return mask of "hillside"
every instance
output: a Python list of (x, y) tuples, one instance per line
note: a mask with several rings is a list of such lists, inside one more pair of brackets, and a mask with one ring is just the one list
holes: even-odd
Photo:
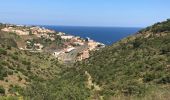
[(145, 97), (149, 99), (153, 98), (161, 100), (164, 99), (169, 99), (170, 89), (170, 32), (170, 20), (159, 23), (147, 28), (142, 30), (137, 34), (124, 39), (116, 43), (97, 52), (93, 52), (91, 57), (87, 60), (82, 62), (77, 63), (76, 66), (81, 68), (81, 70), (87, 71), (91, 76), (93, 78), (93, 82), (99, 85), (101, 89), (98, 94), (103, 96), (106, 100), (110, 98), (119, 97), (120, 95), (130, 97)]
[[(0, 24), (0, 35), (1, 39), (0, 41), (4, 41), (4, 39), (13, 39), (13, 41), (10, 41), (16, 43), (15, 45), (18, 49), (33, 52), (44, 52), (49, 53), (55, 57), (60, 61), (64, 63), (73, 63), (76, 61), (80, 61), (89, 57), (89, 53), (90, 51), (94, 51), (104, 47), (105, 45), (101, 43), (95, 41), (88, 38), (89, 39), (84, 39), (80, 37), (76, 36), (74, 36), (61, 32), (59, 32), (47, 29), (43, 27), (37, 26), (26, 26), (22, 25), (4, 24)], [(9, 44), (7, 43), (6, 43), (7, 45)]]
[[(169, 100), (170, 98), (170, 44), (170, 20), (166, 20), (168, 21), (161, 22), (140, 31), (136, 34), (132, 36), (127, 37), (116, 43), (111, 46), (106, 47), (100, 50), (91, 52), (91, 56), (85, 60), (76, 62), (73, 66), (66, 67), (60, 64), (55, 60), (46, 54), (38, 53), (33, 53), (22, 51), (14, 47), (10, 48), (7, 44), (3, 43), (0, 50), (2, 62), (0, 65), (2, 66), (3, 72), (1, 72), (1, 76), (4, 81), (10, 76), (11, 71), (21, 73), (21, 74), (14, 73), (13, 76), (17, 76), (20, 75), (24, 80), (28, 79), (33, 81), (27, 81), (24, 84), (30, 83), (24, 86), (20, 89), (14, 89), (16, 94), (14, 98), (20, 97), (25, 99), (38, 100), (104, 100), (132, 100), (139, 100)], [(3, 94), (2, 89), (0, 88), (1, 95)], [(8, 80), (7, 82), (9, 83), (12, 81)], [(15, 43), (11, 45), (15, 45)]]
[(63, 65), (62, 65), (53, 57), (49, 54), (45, 53), (37, 53), (26, 51), (22, 51), (17, 48), (17, 42), (16, 44), (15, 39), (12, 34), (12, 37), (8, 36), (8, 38), (2, 38), (0, 37), (0, 61), (0, 96), (16, 96), (21, 94), (17, 92), (20, 92), (24, 90), (28, 85), (35, 81), (39, 81), (42, 82), (51, 79), (57, 75), (60, 71)]
[[(74, 91), (73, 98), (77, 93), (76, 97), (85, 98), (85, 96), (89, 94), (87, 89), (83, 89), (79, 88), (78, 84), (85, 84), (81, 77), (77, 85), (75, 83), (75, 86), (70, 83), (75, 75), (79, 74), (74, 72), (72, 75), (67, 73), (67, 67), (71, 67), (72, 62), (68, 65), (58, 60), (56, 56), (52, 54), (58, 50), (63, 50), (63, 54), (67, 55), (71, 55), (77, 57), (77, 53), (82, 52), (85, 48), (93, 50), (98, 46), (97, 42), (91, 40), (89, 41), (85, 41), (81, 38), (72, 36), (68, 36), (63, 33), (47, 33), (52, 30), (40, 28), (36, 29), (37, 34), (27, 34), (31, 28), (36, 28), (38, 27), (18, 26), (9, 24), (0, 24), (0, 81), (0, 100), (3, 99), (18, 100), (16, 99), (40, 100), (44, 100), (48, 99), (50, 100), (55, 98), (64, 99), (65, 95), (69, 95), (70, 91)], [(66, 48), (73, 45), (75, 47), (74, 51), (65, 51), (65, 47)], [(35, 44), (39, 44), (38, 43), (43, 45), (43, 49), (42, 47), (40, 51), (39, 48), (35, 48)], [(68, 38), (66, 37), (71, 37), (71, 39), (61, 39), (62, 36)], [(47, 37), (37, 37), (37, 35), (44, 35)], [(83, 45), (76, 45), (73, 43), (83, 43)], [(31, 48), (27, 48), (27, 43), (32, 45), (28, 45)], [(53, 36), (49, 38), (53, 40), (48, 40), (49, 36)], [(68, 76), (70, 80), (66, 80)], [(69, 68), (69, 72), (71, 71)]]

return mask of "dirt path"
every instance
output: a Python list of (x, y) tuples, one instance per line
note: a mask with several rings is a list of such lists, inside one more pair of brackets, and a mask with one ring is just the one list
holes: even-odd
[(98, 86), (100, 85), (96, 85), (98, 84), (92, 82), (92, 78), (90, 74), (86, 71), (85, 70), (85, 75), (86, 75), (88, 79), (87, 83), (87, 87), (90, 89), (92, 89), (93, 86), (94, 90), (99, 91), (102, 89)]

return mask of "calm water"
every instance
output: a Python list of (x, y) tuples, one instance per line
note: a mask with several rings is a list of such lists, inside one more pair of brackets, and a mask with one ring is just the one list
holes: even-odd
[(48, 29), (52, 29), (57, 31), (62, 32), (76, 36), (80, 36), (80, 37), (84, 38), (88, 37), (96, 41), (103, 43), (107, 45), (110, 45), (115, 42), (123, 38), (133, 34), (140, 30), (142, 28), (133, 28), (117, 27), (83, 27), (67, 26), (42, 26), (48, 28)]

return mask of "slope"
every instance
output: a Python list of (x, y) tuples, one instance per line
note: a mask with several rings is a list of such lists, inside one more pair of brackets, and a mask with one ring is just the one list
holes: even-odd
[(169, 74), (170, 68), (170, 20), (159, 23), (147, 28), (142, 30), (137, 34), (133, 36), (128, 37), (110, 46), (96, 52), (93, 52), (91, 57), (87, 60), (82, 62), (77, 63), (74, 65), (89, 73), (93, 79), (93, 83), (94, 82), (99, 85), (103, 89), (100, 91), (98, 91), (100, 95), (109, 99), (120, 96), (120, 95), (129, 97), (134, 96), (140, 97), (144, 97), (148, 96), (148, 98), (152, 97), (152, 96), (158, 99), (167, 99), (169, 98), (168, 94), (170, 94), (170, 81), (170, 72)]

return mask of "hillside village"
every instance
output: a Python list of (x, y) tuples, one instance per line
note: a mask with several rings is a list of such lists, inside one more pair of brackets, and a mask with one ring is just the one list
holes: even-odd
[(35, 26), (14, 25), (13, 25), (11, 24), (5, 24), (1, 31), (8, 33), (19, 35), (20, 39), (16, 40), (18, 48), (21, 50), (26, 50), (32, 52), (46, 52), (51, 54), (59, 60), (65, 62), (69, 62), (80, 61), (89, 57), (89, 52), (92, 51), (98, 50), (101, 48), (105, 47), (105, 45), (101, 43), (94, 41), (88, 38), (84, 39), (81, 38), (77, 36), (68, 35), (68, 34), (61, 32), (55, 32), (57, 31), (47, 29), (43, 27)]

